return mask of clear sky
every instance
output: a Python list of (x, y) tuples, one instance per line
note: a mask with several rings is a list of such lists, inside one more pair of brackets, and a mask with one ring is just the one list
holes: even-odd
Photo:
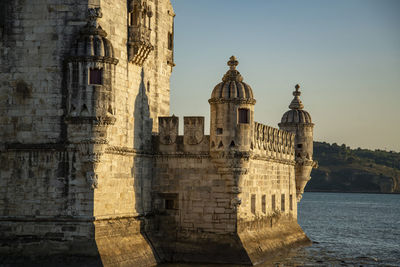
[(315, 140), (348, 145), (353, 148), (382, 149), (400, 151), (400, 0), (394, 0), (273, 0), (171, 0), (175, 13), (175, 66), (171, 80), (171, 113), (182, 118), (179, 123), (183, 124), (183, 116), (206, 116), (206, 134), (209, 130), (209, 107), (208, 100), (213, 89), (228, 69), (226, 62), (232, 54), (239, 59), (238, 69), (246, 82), (252, 87), (257, 102), (255, 106), (255, 121), (276, 127), (291, 101), (295, 83), (300, 83), (305, 110), (309, 111), (315, 124), (314, 132)]

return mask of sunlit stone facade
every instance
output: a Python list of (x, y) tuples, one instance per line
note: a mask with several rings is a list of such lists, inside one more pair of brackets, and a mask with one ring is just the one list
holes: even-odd
[[(174, 12), (169, 0), (37, 0), (34, 4), (28, 1), (1, 1), (0, 43), (0, 255), (9, 260), (18, 257), (40, 260), (60, 256), (64, 258), (82, 257), (90, 263), (108, 266), (148, 266), (167, 261), (216, 262), (253, 264), (263, 260), (271, 251), (309, 241), (297, 223), (297, 206), (313, 165), (312, 156), (312, 125), (310, 116), (304, 121), (292, 114), (285, 114), (280, 124), (281, 130), (254, 122), (255, 95), (236, 69), (239, 62), (232, 56), (228, 63), (230, 69), (212, 92), (209, 102), (211, 110), (210, 135), (204, 134), (204, 117), (184, 117), (184, 135), (178, 135), (179, 117), (169, 117), (170, 76), (174, 65), (173, 54)], [(297, 87), (290, 112), (303, 112)]]

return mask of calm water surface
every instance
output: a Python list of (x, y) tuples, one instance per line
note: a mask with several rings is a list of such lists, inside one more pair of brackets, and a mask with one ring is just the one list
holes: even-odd
[[(369, 194), (333, 193), (305, 193), (299, 207), (299, 223), (308, 236), (315, 243), (310, 247), (293, 250), (284, 255), (280, 255), (271, 261), (258, 265), (259, 267), (270, 266), (400, 266), (400, 195)], [(164, 267), (215, 266), (233, 266), (231, 265), (213, 265), (173, 264)]]

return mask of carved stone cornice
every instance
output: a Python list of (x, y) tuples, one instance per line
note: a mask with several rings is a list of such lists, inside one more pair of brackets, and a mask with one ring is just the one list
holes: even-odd
[(105, 153), (108, 154), (110, 154), (126, 156), (134, 156), (149, 157), (153, 157), (154, 155), (154, 154), (148, 151), (140, 151), (133, 148), (122, 146), (109, 146), (105, 149)]
[(68, 62), (92, 62), (103, 63), (107, 63), (115, 65), (118, 64), (119, 60), (115, 58), (99, 56), (70, 56), (66, 58), (67, 63)]
[(194, 158), (198, 159), (211, 158), (210, 154), (208, 153), (158, 153), (153, 155), (155, 156), (153, 157), (160, 158)]
[(33, 151), (31, 150), (40, 151), (55, 151), (53, 150), (59, 151), (63, 151), (67, 150), (67, 143), (36, 143), (38, 144), (32, 143), (27, 144), (23, 143), (5, 143), (1, 145), (0, 146), (0, 147), (4, 147), (5, 152), (6, 151)]
[(318, 166), (318, 162), (311, 160), (301, 157), (296, 157), (296, 165), (307, 166), (312, 166), (313, 168), (317, 168)]
[(254, 105), (256, 102), (256, 100), (254, 99), (236, 98), (231, 99), (219, 98), (212, 98), (207, 101), (211, 104), (222, 104), (226, 103), (243, 104), (250, 104)]
[(28, 216), (24, 215), (26, 216), (0, 216), (0, 221), (17, 222), (74, 222), (72, 223), (81, 222), (93, 222), (96, 218), (92, 216), (65, 216), (61, 215), (55, 216)]
[(282, 123), (283, 122), (279, 123), (278, 122), (278, 126), (281, 128), (286, 127), (297, 127), (297, 129), (300, 129), (306, 127), (314, 127), (314, 123), (295, 122), (288, 122)]
[(253, 154), (251, 157), (252, 160), (261, 160), (284, 164), (293, 166), (297, 163), (293, 160), (287, 159), (281, 159), (274, 157), (268, 156), (264, 156), (256, 154)]
[(135, 149), (126, 147), (116, 146), (110, 146), (106, 148), (105, 153), (109, 154), (126, 155), (132, 155), (137, 154), (137, 151)]
[(67, 116), (69, 117), (65, 117), (65, 119), (66, 123), (73, 124), (82, 124), (103, 125), (114, 125), (116, 118), (112, 116), (75, 116), (77, 117)]

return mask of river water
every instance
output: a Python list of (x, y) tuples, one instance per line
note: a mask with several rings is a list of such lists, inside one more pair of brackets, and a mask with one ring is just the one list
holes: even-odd
[[(257, 267), (276, 266), (400, 266), (400, 195), (378, 194), (326, 193), (313, 193), (309, 192), (304, 194), (299, 206), (298, 215), (299, 223), (309, 238), (313, 241), (313, 246), (295, 249), (259, 265)], [(168, 264), (163, 267), (216, 266), (220, 267), (233, 265), (220, 265)]]

